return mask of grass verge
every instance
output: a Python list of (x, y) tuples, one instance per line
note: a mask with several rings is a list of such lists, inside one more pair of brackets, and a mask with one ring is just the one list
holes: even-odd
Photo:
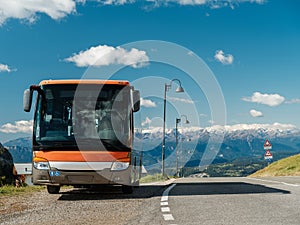
[(10, 196), (24, 194), (33, 192), (40, 191), (45, 189), (45, 186), (33, 186), (17, 187), (10, 185), (5, 185), (0, 187), (0, 197), (3, 196)]
[(300, 154), (286, 158), (282, 159), (271, 164), (265, 168), (263, 169), (258, 171), (250, 176), (251, 177), (264, 177), (283, 176), (300, 176)]
[(143, 176), (140, 180), (140, 183), (149, 183), (154, 182), (165, 181), (171, 178), (172, 177), (163, 177), (162, 174), (154, 174), (152, 175), (148, 175), (144, 177)]

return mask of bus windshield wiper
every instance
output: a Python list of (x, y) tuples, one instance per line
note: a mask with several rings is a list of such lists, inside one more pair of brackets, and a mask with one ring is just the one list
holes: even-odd
[(77, 150), (77, 146), (74, 142), (68, 141), (37, 141), (35, 145), (34, 143), (35, 147), (36, 147), (42, 150), (43, 148), (44, 150), (51, 149), (65, 149), (67, 150), (76, 148)]
[(101, 140), (104, 145), (108, 147), (108, 146), (115, 150), (123, 151), (127, 151), (130, 150), (130, 149), (118, 140), (105, 139), (101, 139)]
[(80, 148), (86, 149), (93, 150), (91, 149), (102, 150), (120, 150), (117, 145), (115, 145), (110, 141), (112, 140), (106, 139), (105, 139), (87, 138), (79, 138), (81, 139), (76, 139), (76, 141), (79, 149)]

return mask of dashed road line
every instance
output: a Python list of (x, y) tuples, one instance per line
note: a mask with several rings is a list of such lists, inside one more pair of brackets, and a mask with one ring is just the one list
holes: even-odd
[(163, 213), (168, 212), (170, 212), (170, 208), (168, 207), (162, 207), (161, 210)]
[(168, 201), (168, 196), (162, 196), (161, 200), (162, 202), (167, 201)]
[(169, 212), (171, 211), (169, 207), (167, 206), (169, 205), (168, 202), (168, 197), (169, 193), (173, 187), (174, 188), (176, 185), (177, 184), (173, 184), (164, 191), (161, 198), (161, 204), (160, 202), (161, 208), (161, 212), (163, 213), (163, 217), (165, 221), (173, 221), (174, 219), (173, 215)]
[(174, 220), (174, 218), (172, 214), (163, 214), (164, 220), (166, 221), (170, 221)]
[(168, 206), (168, 202), (161, 202), (161, 206)]

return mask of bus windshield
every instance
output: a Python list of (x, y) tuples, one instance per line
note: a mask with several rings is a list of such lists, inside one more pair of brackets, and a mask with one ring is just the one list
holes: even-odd
[[(86, 146), (86, 150), (125, 150), (130, 147), (131, 139), (131, 115), (130, 88), (129, 86), (107, 84), (103, 85), (87, 84), (82, 84), (78, 85), (72, 84), (60, 84), (56, 85), (46, 85), (42, 86), (44, 97), (39, 96), (36, 107), (34, 128), (33, 143), (36, 147), (45, 149), (50, 148), (72, 149)], [(100, 140), (105, 148), (101, 147), (97, 144)]]

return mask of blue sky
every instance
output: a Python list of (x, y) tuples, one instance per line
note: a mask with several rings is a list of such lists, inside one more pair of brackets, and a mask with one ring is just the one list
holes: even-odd
[[(162, 113), (163, 84), (179, 77), (187, 94), (175, 94), (175, 85), (166, 95), (169, 97), (167, 127), (173, 127), (176, 115), (186, 114), (195, 125), (205, 127), (218, 123), (212, 117), (205, 91), (198, 88), (189, 77), (177, 68), (157, 63), (147, 63), (151, 58), (151, 50), (128, 43), (146, 40), (157, 40), (178, 45), (202, 59), (204, 64), (209, 68), (219, 84), (223, 94), (227, 111), (226, 118), (228, 125), (245, 124), (290, 124), (300, 128), (300, 88), (300, 62), (299, 58), (300, 46), (300, 5), (299, 1), (259, 0), (233, 0), (211, 1), (207, 0), (131, 1), (122, 0), (88, 1), (61, 0), (35, 1), (30, 0), (18, 1), (10, 1), (0, 0), (0, 92), (1, 98), (0, 125), (0, 142), (23, 136), (29, 136), (29, 125), (33, 115), (22, 111), (22, 97), (24, 89), (45, 79), (81, 78), (88, 68), (95, 66), (95, 60), (102, 56), (95, 68), (101, 70), (111, 66), (122, 65), (123, 69), (114, 77), (122, 79), (127, 79), (136, 84), (144, 100), (142, 109), (139, 115), (139, 120), (145, 127), (160, 125)], [(157, 88), (156, 96), (147, 96), (142, 92), (153, 85)], [(189, 116), (190, 107), (194, 107), (197, 112)], [(141, 78), (145, 78), (143, 82), (134, 82)], [(181, 106), (182, 111), (175, 110)], [(153, 76), (152, 83), (148, 78)]]

